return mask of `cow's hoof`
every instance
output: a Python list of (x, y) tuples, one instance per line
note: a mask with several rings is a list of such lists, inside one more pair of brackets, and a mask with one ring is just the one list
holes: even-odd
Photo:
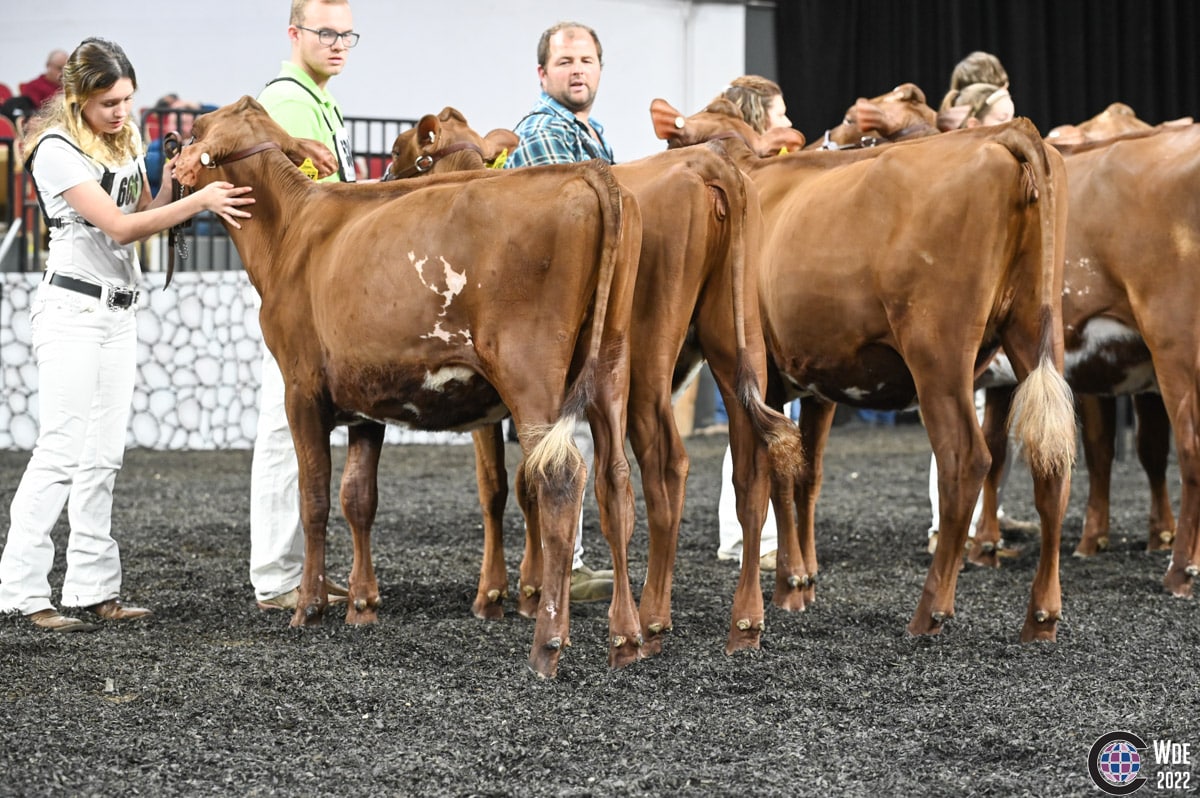
[(1094, 556), (1099, 553), (1108, 550), (1110, 543), (1110, 539), (1106, 536), (1102, 536), (1095, 538), (1086, 538), (1081, 539), (1073, 553), (1075, 557), (1084, 558)]
[(1195, 565), (1184, 568), (1177, 567), (1172, 561), (1163, 579), (1164, 589), (1173, 596), (1184, 598), (1190, 598), (1193, 594), (1193, 583), (1195, 575)]
[(298, 604), (290, 622), (290, 626), (300, 628), (298, 627), (318, 626), (322, 624), (324, 608), (317, 603), (305, 605), (303, 604)]
[(1027, 616), (1019, 638), (1022, 643), (1041, 642), (1054, 642), (1056, 638), (1057, 624), (1061, 614), (1044, 610), (1038, 610)]
[(761, 637), (765, 627), (765, 622), (760, 618), (756, 624), (747, 619), (741, 619), (732, 625), (725, 650), (726, 655), (731, 655), (738, 651), (759, 650), (761, 645)]
[(911, 620), (907, 627), (908, 634), (915, 636), (931, 636), (940, 634), (946, 621), (953, 617), (953, 613), (937, 612), (928, 613), (918, 612)]
[(815, 601), (815, 578), (806, 574), (791, 574), (786, 576), (779, 574), (776, 580), (776, 588), (772, 597), (772, 603), (783, 610), (791, 612), (802, 612)]
[(634, 663), (643, 656), (643, 638), (640, 633), (632, 637), (621, 635), (614, 635), (610, 640), (608, 663), (611, 669), (619, 669)]
[(506, 593), (493, 589), (486, 594), (477, 596), (472, 606), (472, 613), (477, 619), (494, 621), (502, 619), (504, 615), (503, 599), (507, 597)]
[(354, 605), (347, 607), (346, 619), (346, 623), (352, 625), (368, 625), (376, 623), (378, 619), (376, 606), (367, 605), (361, 609)]
[(1170, 529), (1164, 529), (1150, 535), (1147, 545), (1147, 551), (1161, 551), (1171, 549), (1175, 539), (1175, 531)]
[(966, 560), (969, 563), (978, 567), (995, 568), (1000, 568), (999, 555), (1000, 547), (995, 543), (990, 541), (977, 544), (968, 548)]
[(556, 677), (561, 650), (561, 640), (556, 638), (540, 646), (535, 643), (529, 658), (529, 666), (538, 677), (548, 679)]
[(518, 594), (516, 608), (519, 615), (529, 619), (536, 619), (540, 597), (540, 590), (531, 586), (523, 586)]

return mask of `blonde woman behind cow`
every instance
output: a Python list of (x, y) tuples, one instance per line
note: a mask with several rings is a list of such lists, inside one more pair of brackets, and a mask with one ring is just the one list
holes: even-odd
[[(717, 98), (731, 101), (739, 108), (745, 121), (760, 134), (770, 129), (791, 127), (781, 89), (777, 83), (758, 75), (747, 75), (734, 79)], [(722, 465), (722, 478), (718, 504), (719, 536), (718, 560), (740, 561), (742, 553), (742, 529), (736, 513), (736, 500), (732, 480), (733, 467), (731, 449), (727, 446)], [(764, 570), (774, 570), (776, 565), (778, 534), (773, 513), (768, 511), (762, 531), (760, 567)]]

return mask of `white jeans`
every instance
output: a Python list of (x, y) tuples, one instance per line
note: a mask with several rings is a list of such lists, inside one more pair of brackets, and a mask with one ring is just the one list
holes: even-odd
[(269, 599), (299, 586), (304, 559), (304, 536), (300, 518), (298, 462), (286, 414), (283, 377), (276, 361), (264, 345), (259, 400), (259, 413), (251, 468), (250, 541), (250, 578), (258, 600)]
[(0, 610), (29, 614), (53, 607), (49, 578), (56, 550), (50, 535), (66, 504), (70, 523), (62, 597), (65, 607), (88, 606), (120, 596), (122, 573), (118, 545), (111, 535), (113, 483), (122, 464), (136, 376), (137, 332), (134, 309), (110, 310), (102, 300), (42, 282), (31, 309), (32, 342), (38, 367), (39, 437), (12, 501), (7, 541), (0, 559)]
[[(736, 497), (733, 485), (733, 466), (731, 448), (727, 446), (723, 460), (721, 484), (718, 506), (719, 534), (719, 543), (718, 556), (728, 559), (736, 557), (741, 561), (743, 541), (741, 525), (736, 512)], [(778, 550), (778, 533), (773, 510), (769, 504), (761, 534), (760, 556)]]

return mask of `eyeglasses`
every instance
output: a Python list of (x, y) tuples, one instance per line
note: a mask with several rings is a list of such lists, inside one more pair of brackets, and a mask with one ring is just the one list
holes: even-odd
[(324, 28), (319, 30), (308, 28), (303, 26), (297, 25), (298, 29), (310, 32), (318, 35), (319, 42), (325, 46), (333, 46), (338, 39), (340, 38), (347, 49), (355, 47), (360, 40), (360, 34), (350, 31), (340, 33), (333, 30)]

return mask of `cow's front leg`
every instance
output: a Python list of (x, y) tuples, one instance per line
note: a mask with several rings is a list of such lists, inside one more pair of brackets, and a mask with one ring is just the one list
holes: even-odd
[(332, 425), (324, 421), (324, 415), (316, 404), (294, 396), (290, 384), (286, 390), (286, 408), (297, 456), (299, 475), (300, 514), (305, 536), (305, 556), (296, 608), (290, 626), (297, 627), (320, 624), (328, 601), (325, 581), (327, 524), (331, 500), (330, 494), (331, 462), (329, 437)]
[(362, 423), (351, 426), (349, 430), (347, 459), (341, 483), (340, 496), (342, 509), (351, 531), (353, 542), (353, 560), (350, 578), (346, 622), (350, 624), (368, 624), (377, 621), (377, 610), (381, 601), (371, 553), (370, 536), (378, 505), (377, 473), (385, 429), (384, 424)]

